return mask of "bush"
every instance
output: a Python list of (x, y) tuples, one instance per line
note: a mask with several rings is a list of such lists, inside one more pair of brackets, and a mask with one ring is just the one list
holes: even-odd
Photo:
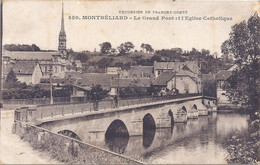
[(228, 141), (229, 145), (227, 149), (227, 150), (229, 154), (227, 158), (227, 162), (231, 164), (237, 163), (242, 164), (256, 164), (260, 159), (260, 154), (259, 156), (260, 148), (260, 134), (259, 136), (260, 128), (260, 124), (259, 119), (260, 121), (260, 117), (259, 113), (255, 113), (251, 119), (249, 126), (249, 134), (248, 136), (243, 138), (241, 137), (237, 134), (233, 135)]

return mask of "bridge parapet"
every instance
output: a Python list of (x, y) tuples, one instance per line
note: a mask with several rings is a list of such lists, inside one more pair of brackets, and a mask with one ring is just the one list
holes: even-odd
[[(157, 105), (165, 105), (169, 104), (169, 105), (175, 102), (182, 102), (194, 100), (197, 100), (198, 108), (201, 106), (204, 108), (207, 108), (197, 99), (202, 99), (202, 96), (195, 96), (193, 97), (181, 98), (165, 100), (157, 100), (149, 99), (145, 101), (138, 102), (137, 100), (132, 100), (124, 103), (130, 103), (131, 105), (127, 104), (123, 104), (126, 106), (122, 106), (118, 108), (110, 108), (110, 102), (108, 101), (100, 103), (100, 104), (103, 109), (100, 109), (100, 111), (94, 111), (93, 108), (93, 103), (64, 104), (64, 105), (58, 104), (60, 105), (48, 105), (34, 106), (30, 106), (18, 108), (15, 111), (15, 120), (21, 121), (24, 122), (28, 122), (37, 123), (37, 121), (45, 119), (48, 120), (55, 120), (55, 118), (68, 118), (77, 116), (81, 116), (93, 114), (98, 113), (103, 113), (115, 111), (123, 111), (129, 109), (144, 107), (148, 107)], [(169, 124), (164, 124), (162, 123), (166, 121), (171, 120), (169, 115), (167, 114), (168, 110), (167, 112), (163, 112), (166, 114), (160, 114), (160, 117), (158, 119), (159, 125), (158, 123), (158, 127), (168, 127)], [(161, 117), (162, 121), (161, 123), (160, 121), (159, 123)], [(135, 121), (141, 120), (139, 119), (137, 120), (132, 120)], [(185, 116), (184, 119), (182, 120), (185, 120)], [(170, 107), (169, 110), (171, 109)], [(192, 108), (187, 108), (190, 109)]]
[(33, 105), (30, 106), (22, 107), (16, 109), (15, 112), (15, 116), (14, 114), (15, 119), (14, 119), (15, 121), (28, 122), (32, 122), (32, 123), (36, 121), (36, 113), (37, 107)]

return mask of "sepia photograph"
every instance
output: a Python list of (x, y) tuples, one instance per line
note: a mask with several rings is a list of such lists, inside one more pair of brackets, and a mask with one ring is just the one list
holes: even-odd
[(1, 59), (0, 64), (0, 127), (0, 164), (204, 164), (260, 164), (260, 0), (254, 0), (85, 0), (0, 0), (1, 37), (0, 42)]

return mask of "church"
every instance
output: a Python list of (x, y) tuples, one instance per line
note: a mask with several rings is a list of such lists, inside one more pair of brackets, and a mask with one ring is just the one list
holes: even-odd
[[(58, 51), (10, 51), (4, 50), (3, 53), (3, 78), (6, 78), (7, 74), (12, 70), (18, 70), (22, 72), (26, 72), (27, 71), (23, 71), (24, 67), (20, 68), (14, 68), (12, 67), (22, 66), (20, 65), (16, 65), (16, 63), (26, 62), (26, 63), (30, 62), (34, 64), (35, 62), (39, 63), (41, 72), (42, 76), (43, 77), (49, 77), (51, 73), (54, 77), (57, 74), (62, 74), (60, 73), (67, 71), (66, 66), (72, 65), (70, 64), (72, 63), (68, 60), (66, 48), (66, 36), (64, 24), (64, 7), (62, 2), (62, 12), (61, 23), (61, 27), (58, 40)], [(21, 78), (21, 82), (25, 82), (28, 84), (34, 84), (38, 82), (31, 83), (33, 82), (30, 81), (22, 81), (26, 79), (25, 78)], [(23, 75), (27, 77), (29, 76), (27, 75)], [(37, 75), (38, 78), (41, 75)], [(19, 76), (22, 77), (21, 73)]]

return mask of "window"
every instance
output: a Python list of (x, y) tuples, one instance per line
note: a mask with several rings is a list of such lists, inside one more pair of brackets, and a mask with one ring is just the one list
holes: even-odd
[(47, 67), (46, 65), (45, 68), (45, 72), (48, 72)]
[(162, 74), (161, 73), (161, 71), (158, 71), (158, 75)]

